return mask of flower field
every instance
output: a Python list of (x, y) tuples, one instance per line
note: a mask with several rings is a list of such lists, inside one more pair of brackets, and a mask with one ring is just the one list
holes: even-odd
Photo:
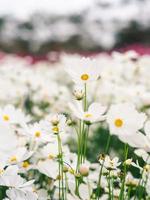
[(58, 62), (40, 61), (32, 64), (30, 56), (23, 58), (13, 55), (6, 55), (0, 59), (0, 200), (150, 200), (150, 194), (150, 85), (150, 55), (139, 55), (133, 51), (128, 51), (124, 53), (112, 52), (111, 55), (105, 54), (98, 54), (93, 57), (83, 57), (79, 55), (71, 54), (61, 54)]

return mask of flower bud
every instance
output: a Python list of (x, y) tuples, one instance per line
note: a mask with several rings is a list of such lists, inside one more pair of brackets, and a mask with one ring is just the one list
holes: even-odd
[(55, 126), (52, 128), (52, 130), (54, 134), (58, 134), (59, 132), (59, 127)]
[(84, 92), (81, 90), (75, 90), (73, 93), (74, 97), (75, 95), (76, 100), (82, 100), (84, 96)]
[(67, 123), (68, 126), (71, 126), (73, 123), (74, 122), (70, 119), (68, 119), (66, 123)]
[(68, 172), (68, 167), (67, 166), (63, 166), (63, 172), (66, 173)]
[(124, 164), (129, 166), (130, 165), (132, 164), (132, 159), (128, 159), (126, 160), (125, 160)]
[(89, 172), (89, 166), (85, 165), (87, 164), (82, 164), (79, 169), (80, 174), (83, 176), (88, 176)]
[(54, 115), (53, 117), (52, 115), (51, 122), (53, 126), (57, 126), (59, 122), (58, 116), (56, 115)]

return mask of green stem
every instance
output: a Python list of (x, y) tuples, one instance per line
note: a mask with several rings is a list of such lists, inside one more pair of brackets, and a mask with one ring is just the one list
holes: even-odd
[(128, 187), (127, 199), (130, 200), (131, 199), (130, 195), (131, 191), (131, 186)]
[(109, 194), (109, 199), (111, 200), (112, 199), (111, 196), (111, 183), (110, 170), (109, 171), (108, 182)]
[[(101, 180), (102, 172), (105, 160), (106, 159), (104, 159), (101, 166), (99, 174), (99, 177), (97, 185), (97, 189), (96, 196), (98, 200), (99, 200), (100, 190), (101, 184)], [(103, 153), (107, 154), (109, 149), (109, 148), (111, 137), (110, 133), (107, 139), (107, 144), (106, 145), (105, 152)]]
[(85, 134), (84, 141), (83, 140), (84, 144), (84, 148), (83, 146), (84, 149), (83, 154), (83, 162), (84, 162), (86, 158), (87, 144), (88, 140), (89, 128), (90, 127), (88, 124), (87, 129), (84, 134)]
[[(127, 167), (125, 163), (124, 164), (124, 176), (122, 182), (121, 189), (119, 197), (119, 200), (123, 200), (124, 199), (124, 195), (125, 181), (127, 171)], [(125, 153), (124, 157), (124, 161), (126, 161), (128, 156), (128, 146), (126, 143), (124, 149), (124, 155)]]
[[(141, 200), (144, 192), (144, 187), (145, 189), (148, 179), (149, 175), (147, 175), (146, 178), (146, 180), (142, 182), (143, 189), (142, 187), (139, 194), (139, 200)], [(144, 184), (143, 185), (143, 183), (144, 183)]]
[[(61, 139), (58, 133), (57, 137), (58, 143), (59, 158), (59, 174), (60, 172), (59, 176), (61, 177), (58, 177), (62, 179), (60, 179), (61, 181), (61, 190), (62, 200), (65, 200), (64, 191), (64, 179), (63, 174), (64, 176), (63, 171), (63, 155), (61, 143)], [(60, 188), (60, 184), (59, 182), (59, 186)]]
[[(140, 193), (140, 189), (139, 189), (141, 184), (144, 171), (144, 166), (141, 173), (141, 175), (140, 180), (139, 180), (137, 188), (135, 193), (134, 200), (135, 200), (138, 193)], [(146, 160), (146, 164), (148, 160), (150, 156), (148, 156)]]
[(84, 94), (85, 92), (84, 99), (84, 111), (88, 110), (87, 109), (87, 84), (85, 82), (84, 87)]

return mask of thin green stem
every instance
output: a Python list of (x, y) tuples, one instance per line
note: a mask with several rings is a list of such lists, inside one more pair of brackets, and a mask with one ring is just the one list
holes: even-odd
[[(124, 199), (124, 195), (125, 181), (127, 171), (127, 167), (125, 163), (124, 164), (124, 174), (121, 187), (120, 195), (119, 196), (119, 200), (123, 200)], [(126, 161), (128, 156), (128, 146), (129, 145), (125, 144), (124, 151), (124, 161)]]
[(87, 109), (87, 84), (85, 82), (84, 87), (84, 94), (85, 92), (84, 99), (84, 111), (88, 110)]
[[(61, 139), (58, 133), (57, 137), (58, 143), (59, 158), (59, 174), (60, 172), (59, 176), (61, 176), (59, 178), (61, 182), (61, 194), (62, 200), (65, 200), (64, 187), (64, 179), (63, 164), (63, 154), (62, 150)], [(60, 184), (59, 182), (59, 186), (60, 188)]]
[[(102, 164), (100, 169), (98, 182), (97, 185), (97, 189), (96, 196), (98, 200), (99, 200), (100, 191), (101, 183), (101, 178), (104, 164), (105, 160), (103, 160)], [(111, 137), (110, 133), (107, 139), (107, 143), (106, 145), (105, 152), (103, 153), (107, 154), (109, 149)]]
[[(140, 189), (139, 189), (141, 184), (144, 171), (144, 166), (141, 172), (141, 176), (139, 181), (138, 184), (135, 194), (134, 199), (135, 200), (138, 193), (140, 193)], [(148, 156), (146, 160), (146, 164), (148, 160), (150, 156)]]

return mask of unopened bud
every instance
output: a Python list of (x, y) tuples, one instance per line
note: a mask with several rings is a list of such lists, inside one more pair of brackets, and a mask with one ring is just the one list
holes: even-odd
[(66, 173), (68, 172), (68, 167), (67, 166), (63, 166), (63, 172)]
[(89, 166), (85, 165), (87, 164), (82, 164), (79, 169), (79, 173), (80, 172), (82, 176), (88, 176), (89, 172)]
[(74, 122), (70, 119), (68, 119), (66, 123), (67, 123), (68, 126), (71, 126), (73, 123)]
[(59, 122), (58, 116), (56, 115), (55, 115), (51, 118), (51, 122), (53, 126), (57, 126)]
[(124, 163), (124, 164), (129, 166), (130, 165), (132, 164), (132, 159), (127, 159)]
[(78, 100), (82, 100), (84, 96), (84, 92), (81, 90), (75, 90), (73, 93), (77, 101)]
[(144, 169), (146, 172), (150, 172), (150, 165), (148, 164), (147, 163), (144, 167)]

